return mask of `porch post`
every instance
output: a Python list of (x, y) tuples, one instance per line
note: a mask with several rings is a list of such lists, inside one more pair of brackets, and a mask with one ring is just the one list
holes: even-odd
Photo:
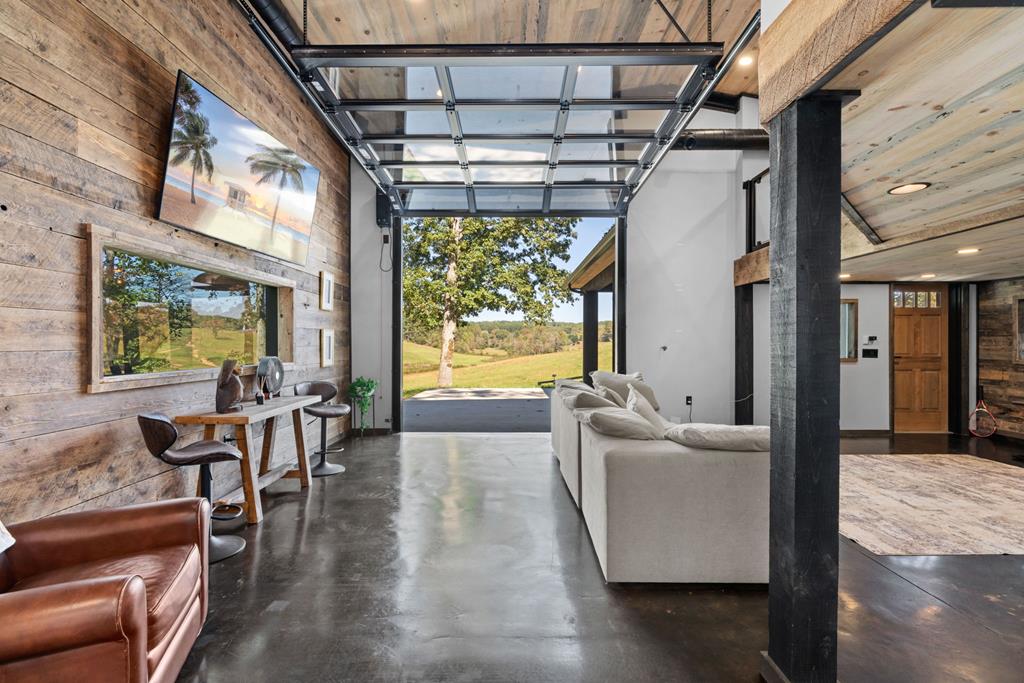
[(615, 247), (614, 312), (614, 370), (618, 373), (626, 373), (626, 292), (627, 270), (626, 258), (627, 254), (627, 223), (625, 217), (619, 217), (616, 224)]
[(841, 100), (822, 92), (793, 103), (770, 122), (771, 150), (771, 447), (769, 647), (761, 675), (766, 681), (836, 682), (837, 673), (839, 436), (840, 182)]
[(584, 291), (583, 296), (583, 328), (582, 332), (583, 358), (582, 368), (584, 381), (588, 384), (592, 383), (590, 373), (598, 369), (598, 344), (599, 340), (598, 319), (598, 291)]

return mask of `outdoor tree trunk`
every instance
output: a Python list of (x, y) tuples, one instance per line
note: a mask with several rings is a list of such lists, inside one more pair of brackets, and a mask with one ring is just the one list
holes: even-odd
[(446, 293), (444, 299), (444, 304), (441, 343), (440, 365), (438, 375), (438, 386), (442, 388), (451, 387), (453, 383), (453, 362), (455, 338), (458, 321), (457, 313), (454, 308), (453, 294), (458, 284), (458, 258), (459, 246), (462, 236), (462, 218), (454, 218), (450, 220), (454, 245), (449, 255), (446, 277)]
[(194, 162), (192, 166), (192, 171), (190, 191), (190, 200), (192, 204), (196, 204), (195, 191), (196, 165)]
[(271, 227), (271, 236), (273, 236), (276, 225), (276, 219), (278, 212), (281, 196), (285, 182), (285, 177), (283, 173), (279, 185), (278, 192), (273, 213)]

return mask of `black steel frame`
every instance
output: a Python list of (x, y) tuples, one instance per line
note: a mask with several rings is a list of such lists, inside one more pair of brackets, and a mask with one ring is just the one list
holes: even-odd
[[(760, 28), (760, 13), (756, 13), (727, 55), (720, 43), (518, 44), (508, 45), (302, 45), (294, 31), (283, 31), (276, 25), (269, 31), (254, 22), (252, 11), (247, 11), (254, 29), (319, 109), (319, 114), (392, 203), (397, 216), (533, 216), (551, 214), (552, 193), (561, 189), (603, 189), (613, 191), (614, 206), (607, 209), (553, 210), (559, 215), (579, 217), (623, 217), (630, 201), (709, 98), (729, 67)], [(558, 100), (456, 99), (449, 68), (464, 65), (486, 66), (509, 65), (564, 67), (563, 85)], [(575, 99), (577, 69), (588, 65), (611, 66), (634, 65), (691, 65), (695, 67), (673, 99)], [(442, 98), (431, 100), (344, 100), (335, 93), (322, 68), (394, 67), (425, 66), (434, 68)], [(551, 135), (464, 135), (459, 112), (476, 109), (558, 109)], [(666, 113), (653, 135), (618, 134), (578, 135), (565, 133), (569, 112), (588, 110), (660, 110)], [(353, 111), (426, 111), (446, 111), (450, 130), (448, 135), (367, 135), (361, 130)], [(539, 162), (470, 162), (464, 145), (468, 142), (529, 142), (550, 144), (547, 158)], [(458, 162), (409, 162), (381, 160), (373, 145), (452, 141)], [(583, 143), (636, 144), (644, 146), (637, 161), (614, 159), (594, 161), (559, 161), (563, 145)], [(475, 188), (530, 189), (543, 190), (541, 207), (501, 210), (478, 209)], [(452, 187), (465, 188), (467, 209), (442, 209), (412, 210), (404, 203), (402, 191)], [(487, 167), (547, 167), (541, 183), (474, 183), (470, 167)], [(396, 182), (392, 170), (403, 167), (459, 167), (464, 178), (461, 184)], [(554, 180), (558, 166), (631, 169), (623, 182), (563, 183)], [(235, 0), (246, 11), (244, 0)]]

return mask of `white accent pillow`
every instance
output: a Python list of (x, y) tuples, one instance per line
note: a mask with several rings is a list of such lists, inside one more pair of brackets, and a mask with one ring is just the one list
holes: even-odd
[(633, 411), (618, 407), (614, 408), (582, 409), (573, 411), (574, 417), (583, 424), (587, 424), (599, 433), (620, 438), (639, 440), (655, 440), (659, 438), (651, 424), (645, 419)]
[(657, 411), (660, 407), (653, 390), (644, 380), (643, 374), (639, 372), (628, 374), (621, 374), (604, 371), (595, 371), (590, 374), (596, 388), (606, 387), (624, 398), (628, 395), (629, 385), (633, 384), (637, 389)]
[(665, 427), (661, 417), (645, 397), (637, 391), (632, 383), (628, 385), (629, 391), (626, 401), (626, 408), (636, 413), (648, 421), (652, 426), (659, 439), (665, 439)]
[(599, 386), (597, 389), (597, 395), (613, 402), (618, 408), (625, 408), (625, 400), (622, 395), (607, 387), (603, 386)]
[(616, 403), (595, 393), (580, 391), (566, 391), (562, 393), (562, 399), (565, 406), (571, 410), (589, 408), (618, 407)]
[(770, 428), (766, 426), (744, 425), (737, 426), (695, 423), (688, 423), (669, 428), (665, 433), (665, 438), (689, 447), (710, 450), (765, 452), (770, 450)]
[(568, 390), (568, 389), (592, 393), (596, 393), (594, 388), (584, 382), (575, 380), (562, 379), (555, 381), (555, 388), (558, 389)]

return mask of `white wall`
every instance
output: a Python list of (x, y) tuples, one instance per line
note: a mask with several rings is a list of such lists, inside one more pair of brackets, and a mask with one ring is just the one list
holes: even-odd
[[(672, 151), (631, 203), (628, 214), (627, 273), (627, 370), (642, 371), (652, 384), (667, 417), (689, 417), (683, 397), (693, 395), (693, 421), (732, 423), (734, 416), (734, 291), (732, 277), (733, 260), (743, 249), (736, 221), (743, 214), (736, 206), (743, 201), (737, 174), (738, 153), (730, 151), (700, 152)], [(693, 128), (736, 127), (736, 115), (706, 111), (697, 116)]]
[[(841, 396), (840, 425), (841, 430), (862, 431), (888, 430), (890, 425), (889, 368), (890, 357), (889, 320), (889, 286), (885, 284), (854, 284), (841, 286), (842, 299), (858, 299), (858, 344), (860, 356), (856, 363), (840, 363)], [(770, 302), (769, 285), (755, 285), (754, 298), (754, 423), (766, 425), (770, 423)], [(874, 348), (879, 350), (878, 359), (862, 358), (864, 348)], [(875, 335), (878, 340), (870, 345), (866, 339)]]
[[(376, 412), (374, 428), (389, 428), (391, 424), (391, 332), (392, 318), (391, 311), (392, 273), (380, 271), (380, 263), (383, 231), (376, 225), (376, 192), (374, 184), (358, 164), (351, 161), (351, 279), (350, 290), (351, 300), (352, 378), (364, 376), (376, 379), (380, 385), (376, 395)], [(386, 245), (385, 268), (390, 263), (391, 245)]]
[(776, 19), (790, 2), (792, 0), (761, 0), (761, 10), (762, 14), (761, 27), (762, 33)]

